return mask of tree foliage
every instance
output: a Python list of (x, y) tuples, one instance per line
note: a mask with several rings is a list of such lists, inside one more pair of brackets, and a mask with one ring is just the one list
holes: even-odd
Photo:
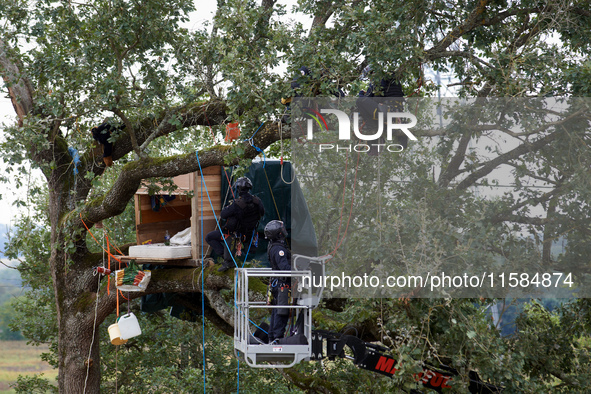
[[(473, 1), (300, 1), (291, 9), (272, 0), (219, 0), (213, 20), (189, 28), (191, 17), (201, 17), (200, 4), (184, 0), (164, 1), (103, 0), (90, 2), (0, 0), (0, 70), (17, 116), (14, 123), (3, 128), (2, 159), (9, 165), (5, 176), (30, 189), (25, 202), (33, 214), (18, 223), (8, 252), (22, 260), (20, 270), (31, 292), (18, 309), (29, 318), (23, 333), (33, 341), (54, 343), (49, 360), (59, 368), (59, 392), (94, 392), (120, 384), (120, 391), (145, 391), (144, 382), (156, 393), (165, 383), (172, 391), (192, 391), (202, 383), (199, 326), (173, 322), (161, 316), (153, 317), (143, 343), (137, 340), (120, 350), (127, 369), (136, 361), (140, 369), (113, 371), (112, 348), (98, 345), (116, 306), (116, 298), (91, 273), (103, 258), (92, 242), (85, 227), (104, 221), (121, 242), (133, 241), (130, 201), (142, 181), (193, 172), (201, 166), (247, 163), (263, 149), (277, 153), (277, 140), (295, 135), (295, 130), (276, 122), (285, 111), (279, 100), (293, 94), (288, 81), (303, 64), (312, 72), (299, 91), (330, 95), (338, 86), (353, 97), (367, 84), (358, 75), (369, 64), (377, 79), (395, 73), (409, 96), (436, 96), (437, 87), (433, 72), (451, 73), (458, 79), (457, 94), (465, 99), (499, 97), (588, 96), (591, 77), (589, 58), (591, 7), (588, 1), (539, 2)], [(389, 256), (407, 265), (427, 264), (435, 258), (449, 264), (495, 263), (500, 255), (517, 267), (543, 262), (554, 268), (570, 267), (582, 277), (588, 273), (589, 238), (587, 197), (589, 193), (588, 110), (585, 100), (566, 130), (556, 124), (515, 134), (511, 122), (535, 124), (549, 112), (529, 112), (532, 117), (498, 116), (502, 103), (491, 112), (475, 110), (450, 115), (449, 128), (424, 127), (417, 134), (423, 140), (396, 158), (383, 156), (382, 168), (390, 168), (389, 178), (366, 179), (395, 200), (376, 202), (377, 193), (357, 189), (354, 203), (339, 210), (343, 174), (342, 155), (327, 169), (328, 187), (307, 183), (309, 203), (317, 212), (315, 227), (323, 250), (330, 251), (338, 240), (339, 217), (358, 210), (335, 262), (359, 261), (368, 266)], [(401, 373), (392, 381), (378, 380), (380, 390), (409, 389), (415, 386), (413, 375), (427, 360), (452, 365), (465, 377), (471, 368), (511, 391), (546, 392), (550, 389), (575, 392), (588, 386), (588, 306), (586, 300), (568, 303), (550, 312), (533, 303), (517, 320), (517, 333), (509, 338), (501, 337), (485, 313), (489, 300), (412, 299), (385, 299), (328, 300), (315, 318), (319, 328), (356, 330), (363, 339), (383, 342), (398, 356)], [(206, 388), (221, 382), (224, 391), (233, 390), (234, 382), (222, 378), (231, 364), (230, 347), (215, 330), (228, 331), (232, 324), (232, 306), (223, 296), (233, 288), (230, 278), (207, 271), (204, 289), (196, 288), (185, 270), (155, 270), (149, 292), (200, 292), (205, 296), (209, 331)], [(241, 379), (248, 389), (259, 390), (261, 385), (313, 392), (365, 392), (376, 385), (376, 378), (341, 361), (320, 366), (308, 364), (283, 372), (247, 370)], [(112, 167), (106, 168), (89, 130), (105, 120), (116, 126)], [(474, 187), (488, 187), (490, 172), (503, 166), (510, 167), (515, 186), (495, 199), (476, 196)], [(226, 123), (238, 119), (247, 141), (219, 144)], [(558, 258), (551, 253), (553, 239), (567, 238), (567, 251)], [(31, 169), (42, 170), (42, 181), (36, 186), (26, 180)], [(490, 141), (486, 155), (472, 149), (477, 141)], [(81, 160), (76, 172), (68, 147), (78, 150)], [(372, 162), (360, 162), (362, 172), (376, 176)], [(533, 179), (548, 185), (548, 189), (533, 189), (526, 183)], [(518, 235), (525, 228), (537, 237), (530, 243)], [(370, 244), (372, 225), (384, 238)], [(311, 19), (311, 26), (292, 18), (295, 12)], [(37, 380), (23, 383), (22, 389), (45, 386)], [(458, 378), (453, 390), (464, 392), (466, 381)], [(355, 155), (346, 169), (353, 180)], [(349, 201), (353, 191), (345, 189), (344, 200)], [(507, 149), (509, 139), (518, 145)]]

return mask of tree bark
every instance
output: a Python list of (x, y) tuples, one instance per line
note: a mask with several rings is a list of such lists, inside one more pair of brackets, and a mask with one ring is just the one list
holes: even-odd
[(68, 254), (67, 244), (72, 236), (67, 233), (68, 226), (60, 227), (60, 220), (65, 210), (63, 200), (69, 198), (69, 190), (64, 185), (64, 181), (60, 182), (53, 178), (50, 182), (50, 202), (51, 240), (52, 250), (50, 260), (50, 268), (54, 287), (58, 324), (58, 387), (60, 393), (98, 393), (100, 389), (99, 323), (95, 326), (96, 291), (98, 282), (92, 287), (93, 278), (90, 268), (84, 262), (84, 258), (87, 254), (85, 244), (75, 245), (76, 250), (72, 255)]

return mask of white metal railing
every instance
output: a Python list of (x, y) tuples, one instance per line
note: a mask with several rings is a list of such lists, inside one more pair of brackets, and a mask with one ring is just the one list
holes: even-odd
[[(293, 255), (292, 271), (275, 271), (268, 268), (240, 268), (235, 270), (234, 344), (236, 357), (243, 358), (249, 366), (263, 368), (285, 368), (290, 367), (302, 361), (310, 359), (311, 353), (312, 323), (312, 309), (316, 307), (321, 299), (323, 286), (314, 286), (314, 283), (323, 283), (322, 279), (313, 281), (314, 276), (324, 276), (324, 263), (331, 256), (312, 257)], [(251, 319), (251, 310), (258, 309), (280, 309), (288, 309), (303, 320), (303, 332), (297, 332), (304, 335), (306, 344), (291, 344), (263, 343), (253, 336), (253, 327), (259, 327)], [(277, 277), (291, 278), (293, 299), (298, 301), (287, 306), (283, 305), (267, 305), (266, 301), (249, 299), (253, 293), (249, 292), (249, 286), (252, 278), (267, 278), (271, 279)]]

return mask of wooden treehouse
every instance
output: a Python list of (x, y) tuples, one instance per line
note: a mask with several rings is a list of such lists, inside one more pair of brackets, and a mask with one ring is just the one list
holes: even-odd
[[(147, 188), (139, 188), (134, 197), (137, 246), (130, 247), (129, 256), (124, 256), (125, 259), (134, 259), (139, 263), (164, 264), (194, 266), (201, 260), (202, 241), (204, 242), (203, 249), (207, 253), (208, 247), (204, 240), (205, 235), (216, 228), (216, 220), (211, 208), (207, 193), (215, 210), (215, 214), (219, 218), (222, 202), (221, 191), (222, 187), (221, 166), (214, 166), (203, 169), (203, 175), (205, 186), (202, 186), (202, 178), (199, 171), (175, 177), (173, 180), (178, 189), (170, 194), (163, 192), (158, 196), (150, 196)], [(191, 227), (191, 245), (178, 245), (164, 246), (166, 232), (172, 236)], [(203, 237), (201, 221), (203, 217)], [(188, 196), (191, 191), (193, 197)]]

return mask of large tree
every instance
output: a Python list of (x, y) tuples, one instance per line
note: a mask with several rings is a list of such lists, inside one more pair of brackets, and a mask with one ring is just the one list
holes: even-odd
[[(280, 130), (276, 121), (284, 111), (279, 99), (292, 94), (288, 83), (294, 70), (305, 64), (310, 68), (316, 94), (330, 94), (337, 84), (354, 96), (363, 84), (357, 77), (366, 65), (371, 65), (379, 77), (395, 72), (409, 94), (431, 95), (437, 91), (425, 70), (452, 73), (458, 81), (458, 94), (466, 97), (588, 95), (591, 78), (589, 55), (591, 7), (587, 1), (547, 2), (462, 1), (440, 2), (408, 1), (299, 1), (297, 11), (312, 18), (310, 29), (291, 19), (276, 1), (219, 0), (213, 20), (196, 27), (189, 17), (199, 18), (200, 4), (187, 1), (33, 1), (1, 1), (0, 70), (17, 116), (15, 124), (4, 128), (3, 158), (15, 175), (29, 164), (42, 171), (48, 198), (46, 205), (50, 236), (46, 253), (39, 253), (51, 276), (57, 323), (60, 392), (100, 391), (99, 327), (116, 306), (115, 294), (102, 289), (95, 316), (95, 301), (98, 283), (91, 270), (103, 257), (89, 251), (85, 228), (123, 213), (143, 179), (176, 176), (214, 165), (234, 164), (251, 158), (293, 132), (286, 126)], [(571, 202), (587, 194), (589, 158), (581, 148), (590, 142), (585, 128), (565, 140), (559, 127), (518, 135), (498, 122), (488, 129), (468, 127), (418, 133), (423, 139), (439, 135), (436, 151), (423, 154), (442, 168), (436, 179), (422, 177), (399, 196), (439, 206), (440, 213), (431, 218), (417, 208), (413, 225), (449, 235), (450, 228), (462, 228), (459, 217), (451, 221), (450, 204), (471, 219), (493, 207), (486, 224), (462, 229), (480, 233), (478, 241), (494, 235), (499, 243), (487, 242), (475, 253), (472, 239), (445, 239), (448, 254), (469, 248), (477, 259), (486, 251), (502, 255), (509, 252), (498, 246), (512, 223), (531, 226), (543, 236), (543, 259), (551, 260), (549, 238), (572, 233), (572, 245), (578, 247), (568, 258), (584, 252), (589, 230), (583, 224), (589, 215), (585, 205), (574, 207)], [(387, 300), (385, 317), (383, 304), (372, 306), (372, 313), (353, 315), (368, 306), (354, 305), (343, 313), (339, 302), (328, 306), (344, 314), (337, 321), (359, 316), (370, 340), (402, 323), (411, 328), (389, 343), (408, 349), (408, 355), (420, 359), (428, 354), (461, 354), (456, 364), (465, 362), (464, 335), (450, 326), (475, 308), (473, 303), (414, 304)], [(232, 324), (232, 306), (224, 301), (218, 290), (233, 288), (229, 276), (207, 275), (204, 288), (196, 287), (186, 270), (155, 271), (148, 292), (200, 292), (207, 299), (207, 318), (227, 333)], [(517, 192), (490, 204), (475, 202), (469, 189), (501, 165), (514, 166), (517, 177), (543, 178), (552, 188), (542, 192), (516, 187)], [(577, 368), (563, 360), (551, 359), (551, 367), (526, 363), (544, 354), (520, 352), (524, 372), (561, 379), (565, 386), (578, 387)], [(89, 131), (107, 116), (121, 128), (113, 136), (115, 166), (107, 169)], [(521, 142), (510, 151), (492, 150), (490, 156), (479, 156), (470, 151), (470, 141), (492, 135), (493, 131), (506, 133)], [(252, 135), (262, 122), (266, 122), (251, 140), (228, 145), (215, 145), (208, 135), (232, 119), (239, 119), (246, 136)], [(565, 322), (554, 322), (555, 331), (574, 341), (583, 325), (568, 324), (571, 313)], [(470, 340), (484, 329), (470, 317), (463, 322)], [(75, 173), (68, 147), (75, 147), (82, 157)], [(501, 343), (492, 341), (474, 351), (482, 357)], [(510, 245), (527, 258), (535, 249), (520, 248), (513, 237)], [(530, 218), (527, 207), (543, 206), (544, 215)], [(404, 164), (428, 173), (423, 162), (408, 159)], [(339, 218), (328, 212), (323, 225), (338, 226)], [(496, 356), (486, 363), (491, 374), (501, 367)], [(162, 147), (183, 140), (176, 155)], [(429, 342), (440, 332), (452, 332), (437, 344)], [(415, 351), (421, 339), (431, 344), (423, 353)], [(419, 324), (442, 323), (425, 334)], [(290, 375), (304, 389), (310, 389), (298, 374)], [(552, 154), (559, 149), (570, 156), (557, 160)], [(395, 237), (412, 242), (398, 226)], [(321, 247), (328, 251), (334, 240), (329, 237)], [(396, 317), (396, 311), (405, 311), (405, 319)], [(431, 232), (422, 246), (437, 236)], [(531, 325), (531, 338), (540, 326)]]

